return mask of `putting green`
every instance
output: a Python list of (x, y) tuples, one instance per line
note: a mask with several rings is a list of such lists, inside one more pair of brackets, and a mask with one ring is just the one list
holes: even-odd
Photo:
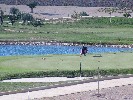
[(93, 54), (87, 54), (87, 56), (84, 56), (80, 57), (80, 55), (56, 55), (32, 56), (19, 56), (13, 57), (15, 56), (5, 57), (0, 57), (0, 72), (13, 72), (34, 71), (45, 71), (60, 70), (79, 70), (80, 61), (82, 64), (82, 69), (85, 70), (90, 70), (97, 69), (97, 67), (100, 67), (100, 69), (121, 69), (133, 68), (133, 53), (115, 53), (117, 54), (111, 53), (105, 53), (101, 54), (101, 58), (99, 55)]

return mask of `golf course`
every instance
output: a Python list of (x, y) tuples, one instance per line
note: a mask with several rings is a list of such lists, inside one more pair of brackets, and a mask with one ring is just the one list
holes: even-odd
[[(12, 25), (6, 15), (3, 20), (4, 20), (2, 25), (0, 25), (0, 46), (3, 46), (7, 48), (7, 50), (12, 51), (8, 47), (9, 44), (13, 46), (14, 45), (20, 45), (18, 46), (27, 45), (36, 45), (34, 42), (38, 42), (37, 46), (38, 45), (43, 45), (40, 42), (54, 43), (54, 45), (58, 45), (60, 43), (65, 43), (69, 46), (95, 46), (99, 45), (105, 47), (114, 45), (120, 48), (131, 48), (132, 50), (133, 44), (133, 18), (119, 17), (112, 17), (110, 22), (110, 17), (94, 17), (74, 19), (72, 22), (59, 20), (58, 22), (49, 20), (49, 21), (45, 20), (41, 20), (41, 24), (35, 26), (30, 23), (21, 24), (22, 20), (20, 19), (15, 21)], [(90, 53), (88, 48), (88, 52), (85, 56), (80, 54), (80, 49), (78, 54), (51, 54), (31, 55), (16, 55), (0, 56), (0, 80), (23, 78), (47, 77), (79, 77), (80, 75), (84, 77), (92, 77), (97, 75), (97, 68), (100, 67), (100, 75), (102, 76), (126, 74), (133, 74), (133, 50), (128, 51), (114, 52)], [(28, 51), (32, 52), (32, 49)], [(39, 52), (39, 48), (38, 50), (35, 52)], [(55, 52), (54, 48), (52, 52)], [(3, 84), (5, 83), (0, 83)]]
[(73, 55), (56, 55), (32, 56), (16, 56), (4, 57), (0, 57), (0, 62), (1, 70), (0, 72), (3, 73), (18, 73), (40, 71), (70, 71), (79, 70), (80, 64), (81, 61), (82, 63), (82, 70), (96, 70), (99, 66), (101, 70), (102, 69), (125, 69), (132, 68), (133, 64), (132, 60), (133, 60), (132, 56), (133, 56), (132, 52), (130, 53), (104, 53), (100, 56), (96, 54), (87, 54), (87, 56)]
[(81, 43), (99, 44), (97, 43), (110, 44), (132, 44), (133, 36), (132, 32), (133, 32), (132, 26), (133, 22), (133, 19), (131, 18), (116, 17), (112, 18), (112, 23), (109, 22), (109, 18), (103, 17), (97, 17), (93, 18), (88, 18), (73, 22), (67, 22), (61, 23), (59, 22), (55, 24), (53, 21), (53, 23), (45, 21), (44, 20), (44, 25), (41, 25), (41, 27), (34, 27), (31, 25), (22, 25), (17, 22), (12, 26), (5, 22), (2, 27), (0, 27), (1, 32), (0, 35), (0, 40), (2, 41), (6, 40), (11, 41), (42, 41), (46, 42), (50, 41), (63, 42), (77, 42), (83, 44)]
[[(131, 47), (129, 48), (132, 48), (133, 40), (133, 25), (132, 27), (133, 20), (132, 18), (116, 17), (112, 18), (112, 23), (109, 22), (109, 18), (99, 17), (100, 18), (97, 17), (93, 18), (84, 18), (78, 21), (72, 22), (67, 22), (61, 23), (59, 22), (55, 24), (45, 21), (44, 20), (44, 25), (39, 26), (35, 27), (31, 25), (24, 25), (20, 24), (16, 21), (14, 25), (7, 24), (5, 21), (0, 27), (0, 40), (2, 44), (3, 40), (5, 43), (8, 42), (18, 41), (21, 42), (25, 41), (30, 42), (42, 42), (51, 42), (60, 43), (58, 42), (74, 43), (81, 46), (86, 44), (91, 45), (95, 45), (99, 44), (104, 46), (107, 45), (126, 45)], [(92, 54), (88, 52), (87, 56), (80, 56), (80, 54), (71, 54), (63, 55), (65, 54), (59, 55), (56, 54), (52, 55), (53, 54), (45, 55), (37, 55), (31, 56), (33, 55), (9, 56), (1, 56), (0, 59), (0, 76), (1, 80), (6, 79), (14, 78), (29, 77), (34, 77), (55, 76), (67, 76), (74, 71), (78, 71), (73, 75), (78, 77), (79, 73), (80, 61), (82, 64), (82, 70), (85, 71), (90, 71), (97, 70), (98, 66), (102, 70), (108, 70), (112, 69), (116, 70), (133, 69), (132, 64), (133, 66), (132, 59), (133, 61), (132, 55), (132, 51), (127, 52), (109, 53), (102, 53), (100, 57), (96, 54)], [(82, 75), (85, 76), (91, 76), (93, 75), (87, 74)], [(133, 71), (129, 71), (126, 73), (130, 73)], [(58, 71), (62, 74), (58, 75)], [(9, 20), (7, 19), (5, 18), (5, 20)], [(66, 73), (63, 72), (66, 71)]]

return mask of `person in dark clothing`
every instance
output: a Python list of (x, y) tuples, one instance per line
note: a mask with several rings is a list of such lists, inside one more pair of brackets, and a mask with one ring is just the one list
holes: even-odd
[(81, 56), (83, 53), (85, 57), (87, 52), (87, 50), (88, 52), (87, 47), (83, 46), (81, 50), (81, 54), (80, 52)]

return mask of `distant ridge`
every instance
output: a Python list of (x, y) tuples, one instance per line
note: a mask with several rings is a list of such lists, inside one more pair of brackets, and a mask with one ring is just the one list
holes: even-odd
[(126, 3), (126, 5), (133, 7), (133, 0), (0, 0), (0, 4), (14, 5), (18, 4), (16, 5), (25, 5), (31, 2), (35, 2), (34, 1), (38, 3), (38, 5), (43, 6), (76, 6), (91, 7), (116, 7), (120, 5), (120, 2), (122, 2)]

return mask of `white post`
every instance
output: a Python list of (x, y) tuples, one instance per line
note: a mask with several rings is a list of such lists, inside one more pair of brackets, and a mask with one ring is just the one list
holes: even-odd
[(98, 97), (99, 95), (99, 66), (98, 68)]
[(30, 100), (29, 91), (28, 92), (28, 100)]

